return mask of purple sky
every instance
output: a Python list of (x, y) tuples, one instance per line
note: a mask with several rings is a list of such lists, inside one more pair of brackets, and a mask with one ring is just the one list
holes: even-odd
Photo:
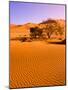
[(32, 22), (33, 23), (38, 23), (49, 18), (61, 19), (65, 19), (65, 5), (60, 5), (46, 4), (32, 3), (17, 2), (11, 2), (10, 0), (10, 24), (20, 24)]

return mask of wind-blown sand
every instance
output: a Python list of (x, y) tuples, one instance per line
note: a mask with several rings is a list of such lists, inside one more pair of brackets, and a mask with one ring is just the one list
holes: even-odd
[(40, 41), (26, 42), (14, 41), (10, 41), (10, 88), (17, 88), (28, 87), (43, 86), (49, 86), (60, 85), (64, 85), (65, 83), (65, 45), (53, 44), (48, 44), (44, 41)]

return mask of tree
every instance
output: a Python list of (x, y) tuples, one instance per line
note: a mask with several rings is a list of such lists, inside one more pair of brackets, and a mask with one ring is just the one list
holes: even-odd
[(47, 36), (49, 38), (51, 38), (51, 35), (55, 32), (56, 28), (56, 23), (50, 23), (46, 24), (46, 27), (44, 28)]
[(42, 35), (42, 29), (41, 29), (37, 27), (33, 27), (35, 28), (30, 28), (30, 34), (31, 38), (35, 38), (35, 40), (38, 36), (39, 39)]
[(43, 29), (45, 30), (45, 31), (48, 38), (52, 38), (51, 37), (53, 34), (54, 32), (57, 36), (58, 34), (62, 35), (63, 33), (64, 27), (63, 27), (59, 24), (58, 23), (56, 20), (50, 20), (52, 19), (48, 20), (44, 22), (41, 23), (46, 25), (45, 26)]
[(64, 26), (62, 26), (57, 23), (56, 28), (55, 34), (57, 35), (60, 34), (58, 35), (63, 35), (64, 31)]

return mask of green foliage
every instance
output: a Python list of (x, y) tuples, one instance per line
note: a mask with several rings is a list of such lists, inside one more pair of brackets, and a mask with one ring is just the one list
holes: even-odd
[(42, 34), (42, 29), (37, 28), (39, 27), (33, 27), (35, 28), (30, 28), (30, 36), (33, 38), (38, 38), (36, 37), (40, 38)]

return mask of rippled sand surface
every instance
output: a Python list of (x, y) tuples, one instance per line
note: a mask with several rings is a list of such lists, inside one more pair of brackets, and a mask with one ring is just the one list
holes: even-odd
[(65, 45), (51, 44), (47, 44), (46, 42), (42, 41), (25, 42), (14, 41), (10, 41), (10, 88), (18, 88), (29, 87), (44, 86), (49, 86), (60, 85), (64, 85), (65, 83)]

